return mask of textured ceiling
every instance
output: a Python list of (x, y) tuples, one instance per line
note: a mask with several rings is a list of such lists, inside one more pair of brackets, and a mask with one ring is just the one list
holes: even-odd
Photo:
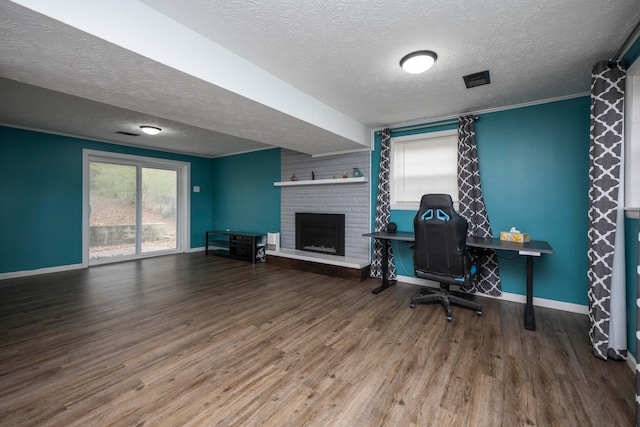
[[(415, 1), (365, 1), (267, 0), (239, 1), (173, 0), (113, 1), (100, 6), (78, 0), (65, 2), (68, 12), (56, 2), (29, 0), (12, 2), (0, 0), (0, 89), (6, 102), (0, 103), (0, 123), (102, 140), (207, 156), (216, 156), (276, 146), (317, 154), (363, 149), (370, 143), (370, 129), (429, 120), (588, 93), (592, 64), (613, 57), (640, 18), (640, 3), (636, 0), (577, 0), (561, 3), (556, 0)], [(439, 59), (427, 74), (406, 75), (398, 65), (399, 59), (409, 52), (424, 49), (436, 51)], [(114, 134), (115, 130), (131, 130), (146, 122), (167, 129), (156, 138), (143, 137), (129, 138)], [(489, 69), (492, 84), (467, 90), (461, 76)]]
[[(591, 66), (597, 61), (610, 58), (628, 35), (640, 17), (640, 3), (636, 0), (576, 0), (561, 2), (557, 0), (525, 0), (443, 1), (439, 0), (395, 1), (237, 1), (212, 2), (196, 0), (177, 2), (170, 0), (142, 0), (147, 4), (236, 53), (300, 89), (371, 127), (375, 127), (432, 117), (456, 115), (460, 113), (582, 93), (589, 91)], [(399, 59), (410, 52), (425, 49), (436, 51), (439, 60), (429, 72), (421, 75), (408, 75), (398, 67)], [(472, 90), (465, 89), (462, 76), (489, 69), (492, 85)]]

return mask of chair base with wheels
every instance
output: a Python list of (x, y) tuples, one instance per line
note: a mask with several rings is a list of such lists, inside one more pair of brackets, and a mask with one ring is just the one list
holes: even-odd
[(482, 317), (482, 307), (480, 304), (455, 295), (450, 294), (449, 290), (449, 286), (445, 284), (441, 284), (441, 292), (434, 291), (436, 292), (423, 293), (423, 291), (417, 296), (413, 297), (411, 300), (410, 307), (414, 309), (416, 304), (438, 303), (438, 302), (442, 304), (446, 313), (446, 320), (451, 323), (452, 317), (451, 303), (452, 304), (475, 310), (478, 315)]

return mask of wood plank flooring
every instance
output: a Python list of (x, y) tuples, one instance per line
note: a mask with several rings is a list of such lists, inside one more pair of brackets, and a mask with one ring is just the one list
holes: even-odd
[(195, 252), (0, 282), (0, 426), (239, 426), (632, 426), (635, 422), (635, 376), (625, 362), (601, 361), (590, 354), (587, 316), (536, 308), (537, 332), (526, 331), (523, 326), (523, 305), (483, 298), (484, 316), (479, 317), (472, 311), (454, 307), (452, 323), (447, 323), (440, 305), (420, 305), (410, 310), (409, 301), (419, 287), (401, 283), (377, 295), (369, 293), (378, 280), (354, 281), (211, 256)]

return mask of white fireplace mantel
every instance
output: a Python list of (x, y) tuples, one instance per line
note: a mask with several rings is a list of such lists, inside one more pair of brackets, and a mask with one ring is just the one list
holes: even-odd
[(363, 176), (364, 177), (344, 178), (327, 179), (313, 180), (303, 180), (274, 182), (274, 186), (280, 187), (293, 186), (316, 185), (327, 185), (348, 184), (363, 183), (367, 182), (367, 178)]

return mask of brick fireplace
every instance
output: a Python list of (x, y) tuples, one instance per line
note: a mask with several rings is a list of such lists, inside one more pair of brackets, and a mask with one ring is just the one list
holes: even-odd
[[(367, 180), (351, 183), (342, 179), (345, 172), (350, 179), (354, 168), (358, 167), (365, 178), (369, 176), (370, 153), (368, 151), (315, 157), (285, 149), (281, 149), (281, 182), (290, 181), (294, 177), (301, 182), (291, 185), (281, 187), (280, 251), (267, 251), (267, 262), (282, 266), (333, 276), (365, 280), (369, 275), (370, 238), (362, 236), (370, 231), (370, 219), (371, 213), (370, 188)], [(312, 244), (312, 248), (301, 249), (297, 241), (296, 218), (298, 213), (317, 213), (343, 216), (341, 243), (333, 249), (334, 245), (322, 241)], [(325, 227), (322, 236), (329, 234)]]
[(295, 221), (296, 213), (314, 212), (319, 213), (343, 214), (345, 218), (344, 230), (345, 244), (343, 256), (368, 260), (370, 251), (370, 239), (361, 235), (370, 232), (371, 205), (370, 200), (370, 188), (368, 183), (339, 185), (345, 170), (351, 178), (353, 167), (358, 167), (365, 176), (369, 176), (369, 152), (352, 153), (322, 157), (316, 157), (283, 149), (281, 149), (281, 181), (288, 181), (295, 174), (298, 180), (311, 180), (313, 170), (316, 180), (336, 178), (337, 185), (313, 185), (281, 187), (281, 248), (296, 249), (296, 228)]

